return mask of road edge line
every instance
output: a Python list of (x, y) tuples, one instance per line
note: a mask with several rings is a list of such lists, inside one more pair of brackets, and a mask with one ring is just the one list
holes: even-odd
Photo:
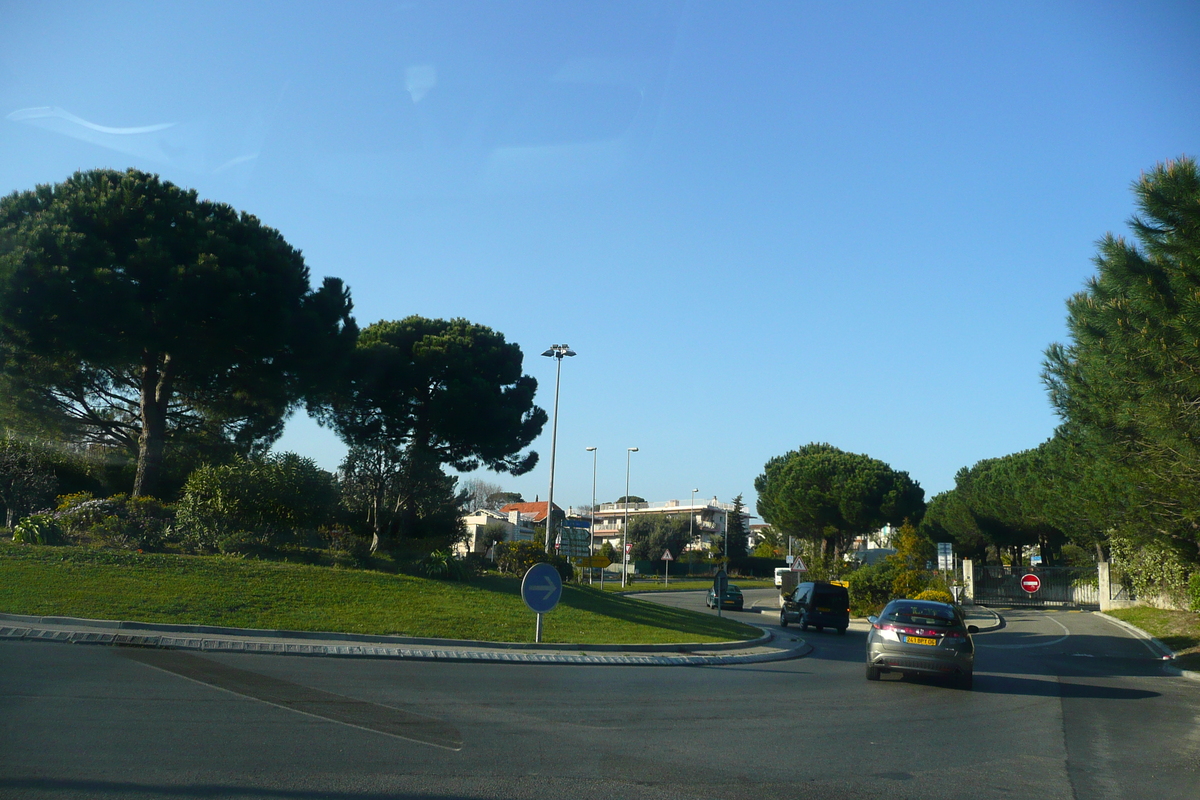
[(1200, 682), (1200, 672), (1191, 670), (1185, 670), (1168, 663), (1178, 654), (1162, 642), (1137, 626), (1102, 612), (1091, 612), (1094, 614), (1132, 633), (1148, 647), (1153, 653), (1156, 647), (1163, 655), (1157, 656), (1162, 660), (1167, 671), (1177, 677), (1181, 677)]

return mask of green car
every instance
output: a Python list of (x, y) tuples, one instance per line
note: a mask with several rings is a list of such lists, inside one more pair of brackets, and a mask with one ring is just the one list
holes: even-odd
[[(721, 599), (720, 603), (722, 608), (731, 608), (739, 611), (743, 610), (744, 605), (744, 601), (742, 593), (738, 586), (731, 584), (727, 584), (726, 589)], [(714, 588), (709, 588), (706, 602), (706, 606), (710, 608), (716, 608), (716, 593)]]

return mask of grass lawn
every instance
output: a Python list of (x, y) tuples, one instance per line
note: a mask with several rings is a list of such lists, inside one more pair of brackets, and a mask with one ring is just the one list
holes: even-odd
[(1200, 613), (1167, 610), (1145, 607), (1111, 610), (1105, 613), (1134, 625), (1152, 635), (1179, 654), (1175, 661), (1176, 666), (1185, 669), (1200, 671)]
[[(224, 557), (151, 554), (72, 547), (46, 547), (0, 542), (0, 612), (44, 616), (56, 615), (101, 619), (412, 636), (532, 643), (536, 617), (520, 600), (520, 578), (489, 576), (467, 583), (447, 582), (404, 575)], [(550, 642), (629, 644), (707, 642), (756, 638), (762, 631), (748, 625), (568, 584), (557, 608), (544, 618), (543, 640)]]
[[(714, 581), (710, 578), (698, 579), (693, 578), (683, 579), (671, 579), (668, 585), (661, 580), (647, 580), (641, 579), (633, 581), (623, 588), (618, 577), (615, 581), (606, 577), (604, 589), (607, 592), (649, 592), (706, 590), (712, 587)], [(730, 577), (729, 582), (744, 590), (749, 589), (770, 588), (774, 587), (773, 579), (742, 579)], [(599, 588), (598, 581), (594, 587)]]

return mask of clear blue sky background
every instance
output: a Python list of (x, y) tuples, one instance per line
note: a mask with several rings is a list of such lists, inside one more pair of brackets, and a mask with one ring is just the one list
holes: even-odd
[[(139, 167), (255, 214), (303, 250), (315, 280), (334, 274), (350, 284), (360, 324), (406, 316), (462, 317), (494, 327), (523, 348), (544, 408), (553, 405), (554, 363), (537, 355), (551, 344), (567, 342), (580, 354), (563, 364), (556, 497), (563, 505), (589, 503), (592, 463), (585, 446), (599, 446), (598, 496), (611, 501), (625, 490), (625, 447), (635, 446), (631, 490), (650, 499), (748, 495), (766, 459), (815, 440), (871, 455), (911, 474), (931, 495), (950, 488), (959, 467), (1038, 445), (1057, 424), (1039, 379), (1043, 349), (1064, 336), (1064, 300), (1090, 276), (1096, 238), (1122, 229), (1133, 210), (1129, 184), (1158, 161), (1200, 151), (1200, 4), (1193, 2), (963, 4), (802, 3), (37, 3), (0, 1), (0, 193), (62, 180), (77, 169)], [(279, 444), (335, 469), (345, 449), (300, 412)], [(549, 425), (538, 469), (523, 477), (479, 475), (532, 498), (547, 495)]]

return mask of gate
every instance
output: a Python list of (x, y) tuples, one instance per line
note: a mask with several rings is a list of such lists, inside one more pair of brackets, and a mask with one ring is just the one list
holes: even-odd
[[(974, 568), (973, 599), (976, 604), (1017, 607), (1064, 607), (1099, 608), (1099, 581), (1096, 567), (1035, 567), (979, 566)], [(1021, 577), (1027, 574), (1037, 575), (1041, 583), (1040, 588), (1031, 594), (1021, 587)]]

